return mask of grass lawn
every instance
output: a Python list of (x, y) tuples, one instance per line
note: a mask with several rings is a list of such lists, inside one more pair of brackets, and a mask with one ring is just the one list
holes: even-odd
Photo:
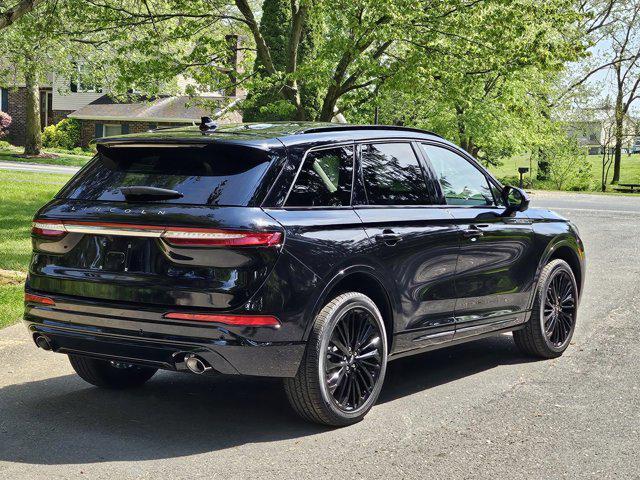
[(41, 157), (21, 157), (23, 150), (21, 147), (17, 147), (10, 145), (8, 147), (5, 141), (0, 144), (0, 161), (6, 161), (45, 164), (75, 166), (82, 166), (90, 160), (93, 154), (89, 153), (80, 155), (73, 153), (69, 153), (59, 150), (53, 150), (43, 149), (43, 153), (57, 156), (53, 158)]
[[(621, 167), (621, 176), (620, 183), (633, 183), (640, 184), (640, 154), (629, 155), (623, 153)], [(501, 178), (508, 176), (518, 176), (518, 167), (529, 167), (529, 156), (522, 155), (503, 160), (502, 166), (489, 168), (496, 177)], [(594, 189), (598, 189), (601, 181), (602, 165), (602, 157), (599, 155), (588, 155), (587, 159), (591, 165), (593, 178)], [(526, 179), (530, 174), (535, 179), (537, 164), (533, 161), (531, 166), (533, 171), (524, 175)], [(611, 166), (608, 177), (609, 183), (613, 172), (613, 166)]]
[(33, 216), (38, 209), (53, 197), (70, 177), (66, 175), (5, 171), (0, 171), (0, 206), (2, 213), (0, 220), (0, 327), (8, 325), (18, 320), (22, 314), (23, 300), (23, 283), (31, 252), (30, 228)]

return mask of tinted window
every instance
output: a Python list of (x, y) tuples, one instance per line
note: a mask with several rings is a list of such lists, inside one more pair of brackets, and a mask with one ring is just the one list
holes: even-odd
[(430, 203), (422, 170), (410, 144), (404, 143), (389, 143), (387, 144), (371, 144), (362, 146), (361, 161), (364, 182), (367, 195), (368, 203), (372, 205), (422, 205)]
[(269, 165), (269, 157), (263, 152), (243, 147), (218, 145), (206, 147), (111, 147), (98, 154), (92, 161), (57, 197), (64, 198), (87, 200), (126, 201), (119, 188), (126, 186), (150, 186), (175, 190), (183, 194), (182, 198), (162, 201), (190, 204), (244, 206), (252, 204), (259, 182)]
[(464, 158), (448, 149), (430, 145), (422, 144), (438, 179), (447, 203), (451, 205), (493, 205), (494, 199), (489, 184), (484, 174)]
[(287, 206), (350, 206), (353, 170), (353, 149), (349, 147), (327, 149), (309, 152), (286, 202)]

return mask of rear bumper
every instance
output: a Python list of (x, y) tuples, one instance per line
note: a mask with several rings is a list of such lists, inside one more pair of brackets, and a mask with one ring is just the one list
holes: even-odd
[(263, 338), (275, 336), (277, 332), (263, 332), (256, 334), (256, 330), (266, 327), (243, 328), (234, 332), (221, 326), (195, 324), (191, 322), (174, 322), (164, 319), (156, 312), (108, 308), (92, 305), (60, 302), (56, 300), (56, 307), (27, 305), (25, 309), (24, 321), (33, 338), (42, 335), (46, 336), (55, 352), (80, 355), (152, 366), (168, 370), (187, 370), (184, 361), (186, 355), (194, 354), (205, 360), (216, 373), (279, 377), (294, 377), (304, 353), (305, 343), (298, 341), (274, 341)]

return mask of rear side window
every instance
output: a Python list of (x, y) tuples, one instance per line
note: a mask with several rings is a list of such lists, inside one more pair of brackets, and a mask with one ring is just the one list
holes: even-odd
[(167, 200), (171, 203), (219, 206), (245, 206), (254, 204), (259, 184), (269, 165), (269, 156), (264, 152), (242, 146), (211, 145), (207, 146), (127, 147), (112, 147), (103, 149), (85, 169), (68, 184), (58, 197), (83, 200), (126, 201), (120, 188), (128, 186), (147, 186), (175, 190), (182, 194), (182, 198)]
[(336, 148), (318, 150), (309, 152), (286, 202), (286, 206), (307, 206), (311, 207), (324, 206), (349, 206), (351, 201), (351, 194), (353, 175), (353, 147), (340, 147)]
[(473, 206), (494, 204), (494, 197), (488, 181), (483, 173), (464, 158), (448, 149), (431, 145), (421, 144), (435, 172), (448, 205), (464, 205)]
[(410, 144), (406, 143), (375, 144), (363, 145), (361, 152), (361, 162), (363, 178), (369, 205), (425, 205), (430, 203), (428, 192), (423, 172)]

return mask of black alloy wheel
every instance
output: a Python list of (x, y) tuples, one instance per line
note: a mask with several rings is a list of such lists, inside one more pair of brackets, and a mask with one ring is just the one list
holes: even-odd
[(552, 345), (557, 348), (562, 347), (569, 337), (573, 329), (575, 323), (576, 309), (576, 294), (573, 280), (565, 270), (559, 269), (554, 272), (547, 288), (543, 312), (545, 336)]
[(356, 307), (346, 311), (334, 326), (326, 351), (326, 357), (324, 361), (324, 371), (327, 388), (336, 404), (341, 409), (347, 411), (357, 410), (368, 400), (380, 375), (382, 356), (381, 332), (378, 328), (373, 314), (364, 308)]

